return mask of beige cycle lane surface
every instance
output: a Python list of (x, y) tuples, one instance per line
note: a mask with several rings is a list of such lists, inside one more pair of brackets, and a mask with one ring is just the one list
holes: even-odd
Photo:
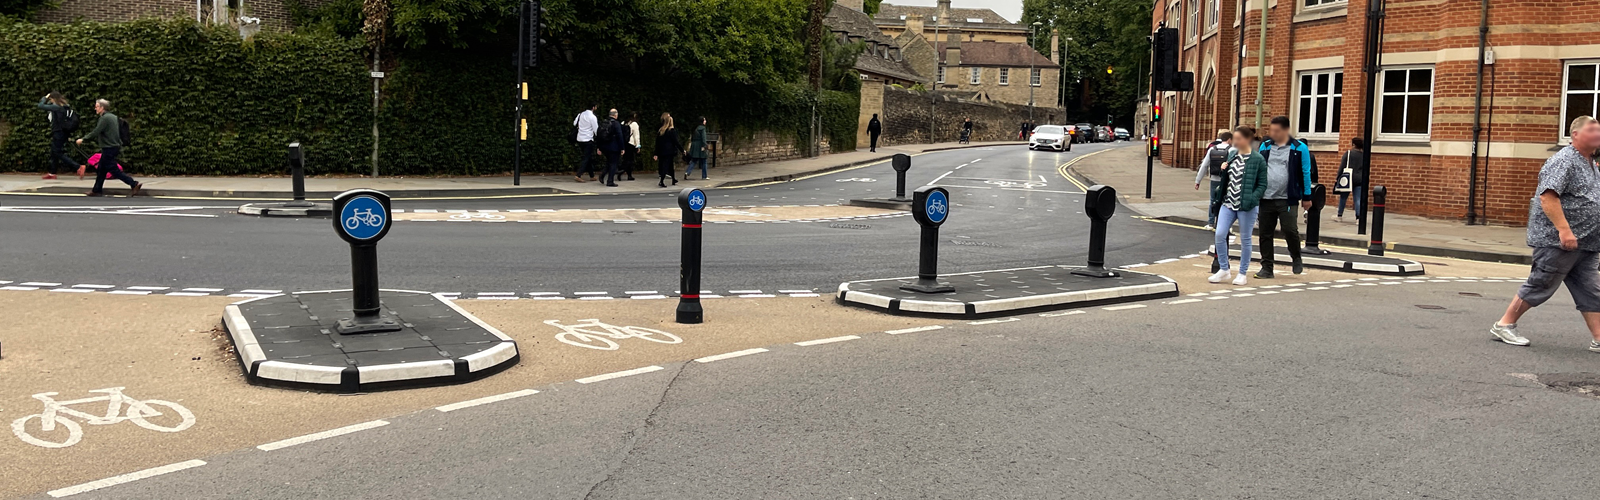
[[(519, 365), (473, 383), (355, 395), (339, 395), (248, 385), (219, 325), (222, 308), (234, 298), (0, 292), (0, 309), (7, 321), (0, 331), (3, 356), (0, 363), (0, 443), (0, 499), (23, 496), (319, 432), (482, 397), (526, 389), (578, 389), (575, 379), (765, 346), (935, 324), (937, 320), (903, 318), (838, 306), (828, 297), (808, 298), (712, 299), (704, 301), (707, 324), (682, 326), (672, 322), (677, 300), (459, 301), (463, 307), (515, 338), (523, 355)], [(10, 424), (26, 417), (22, 432), (48, 444), (70, 440), (65, 424), (48, 433), (38, 423), (45, 404), (32, 396), (55, 391), (54, 400), (65, 401), (106, 396), (92, 391), (118, 387), (128, 398), (169, 402), (193, 413), (192, 425), (172, 432), (144, 428), (132, 421), (113, 419), (98, 426), (82, 417), (62, 413), (81, 427), (81, 438), (69, 446), (51, 449), (24, 441)], [(161, 403), (149, 407), (164, 414), (144, 419), (162, 430), (182, 427), (182, 417)], [(68, 406), (82, 413), (105, 417), (110, 402), (102, 400)], [(579, 347), (575, 342), (610, 347), (595, 338), (616, 331), (612, 350)], [(588, 336), (565, 335), (575, 344), (558, 340), (556, 335), (571, 330)], [(126, 417), (129, 407), (123, 404), (116, 415)], [(648, 340), (628, 333), (646, 333)]]

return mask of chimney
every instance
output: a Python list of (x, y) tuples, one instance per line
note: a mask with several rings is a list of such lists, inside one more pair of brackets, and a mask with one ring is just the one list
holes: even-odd
[[(959, 28), (952, 27), (946, 38), (945, 59), (946, 66), (958, 66), (961, 64), (960, 53), (961, 33)], [(947, 4), (949, 0), (942, 0)]]
[(951, 8), (951, 0), (939, 0), (937, 4), (937, 23), (944, 26), (955, 26), (955, 23), (949, 19)]
[(908, 14), (906, 17), (905, 24), (907, 32), (922, 35), (924, 30), (924, 19), (922, 15), (918, 14)]
[(864, 12), (864, 4), (863, 0), (836, 0), (835, 4), (839, 6), (852, 9), (860, 12)]
[(1051, 41), (1050, 58), (1053, 63), (1060, 64), (1061, 62), (1059, 49), (1060, 45), (1059, 40), (1059, 30), (1052, 27), (1051, 34)]

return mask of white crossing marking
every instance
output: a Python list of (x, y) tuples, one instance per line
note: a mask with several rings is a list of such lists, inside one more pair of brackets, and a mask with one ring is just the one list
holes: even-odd
[(582, 296), (603, 295), (608, 295), (610, 292), (598, 291), (589, 291), (585, 292), (575, 292), (574, 295)]
[(1169, 305), (1174, 305), (1191, 303), (1202, 302), (1202, 299), (1184, 299), (1166, 303)]
[(623, 293), (630, 295), (652, 295), (659, 294), (659, 291), (626, 291)]
[(209, 296), (209, 293), (187, 292), (172, 292), (164, 295), (171, 296), (185, 296), (190, 297)]
[(283, 292), (282, 290), (260, 289), (245, 289), (247, 290), (242, 290), (238, 293), (251, 294), (278, 294)]
[(902, 334), (937, 330), (945, 328), (939, 325), (930, 325), (928, 326), (917, 327), (902, 329), (885, 331), (886, 334), (897, 335)]
[(51, 497), (60, 498), (139, 480), (205, 465), (205, 461), (198, 460), (187, 461), (143, 470), (99, 480), (47, 492)]
[(1060, 312), (1052, 313), (1047, 313), (1039, 314), (1040, 317), (1058, 317), (1072, 315), (1085, 314), (1087, 311), (1079, 310), (1073, 310), (1071, 311)]
[(111, 285), (87, 284), (77, 284), (72, 287), (73, 288), (101, 289), (105, 289), (116, 288)]
[(1020, 321), (1020, 318), (1014, 317), (1009, 318), (997, 319), (969, 322), (970, 325), (983, 325), (1003, 323), (1009, 322)]
[(91, 289), (71, 288), (58, 288), (56, 289), (51, 289), (50, 292), (59, 292), (82, 293), (91, 293), (95, 291)]
[(440, 412), (448, 412), (471, 407), (502, 401), (518, 398), (539, 393), (539, 391), (531, 389), (526, 389), (507, 393), (479, 398), (445, 405), (434, 408)]
[(0, 290), (19, 291), (34, 291), (40, 289), (36, 287), (10, 286), (5, 286), (0, 288)]
[(212, 293), (224, 291), (220, 288), (185, 288), (181, 291), (188, 292), (203, 292)]
[(1108, 311), (1116, 311), (1134, 309), (1143, 308), (1147, 306), (1140, 304), (1133, 304), (1131, 305), (1116, 306), (1110, 307), (1101, 308)]
[(292, 438), (256, 446), (263, 451), (272, 451), (310, 442), (316, 441), (388, 425), (386, 420), (375, 420), (367, 422)]
[(128, 290), (113, 290), (108, 292), (108, 294), (115, 294), (138, 295), (147, 295), (153, 293), (150, 291)]
[(658, 371), (665, 368), (653, 365), (645, 367), (582, 378), (576, 380), (577, 383), (586, 384), (630, 376)]
[(62, 285), (60, 283), (44, 282), (25, 282), (17, 284), (21, 286), (44, 287), (53, 287)]
[(730, 290), (729, 293), (735, 295), (759, 294), (763, 292), (760, 290)]
[(800, 346), (811, 346), (846, 341), (859, 339), (861, 337), (854, 335), (846, 335), (844, 336), (835, 337), (806, 341), (796, 342), (793, 344)]
[(706, 363), (760, 353), (768, 352), (768, 350), (763, 348), (754, 348), (698, 358), (693, 361), (701, 363)]

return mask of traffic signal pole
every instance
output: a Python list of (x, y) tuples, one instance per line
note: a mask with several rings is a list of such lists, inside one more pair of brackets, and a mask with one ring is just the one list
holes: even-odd
[(514, 91), (514, 105), (515, 109), (514, 126), (515, 141), (513, 161), (513, 186), (520, 186), (520, 166), (522, 155), (522, 144), (525, 139), (525, 126), (523, 122), (523, 103), (526, 98), (526, 85), (523, 72), (526, 59), (526, 33), (529, 9), (528, 1), (520, 2), (519, 9), (518, 42), (515, 59), (516, 71), (516, 87)]

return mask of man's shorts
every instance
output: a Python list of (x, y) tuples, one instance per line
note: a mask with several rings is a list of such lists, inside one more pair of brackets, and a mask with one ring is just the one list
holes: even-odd
[(1600, 253), (1579, 250), (1569, 251), (1558, 248), (1541, 248), (1533, 248), (1533, 264), (1527, 280), (1519, 289), (1518, 297), (1532, 306), (1538, 306), (1550, 299), (1561, 285), (1565, 282), (1579, 312), (1600, 312)]

